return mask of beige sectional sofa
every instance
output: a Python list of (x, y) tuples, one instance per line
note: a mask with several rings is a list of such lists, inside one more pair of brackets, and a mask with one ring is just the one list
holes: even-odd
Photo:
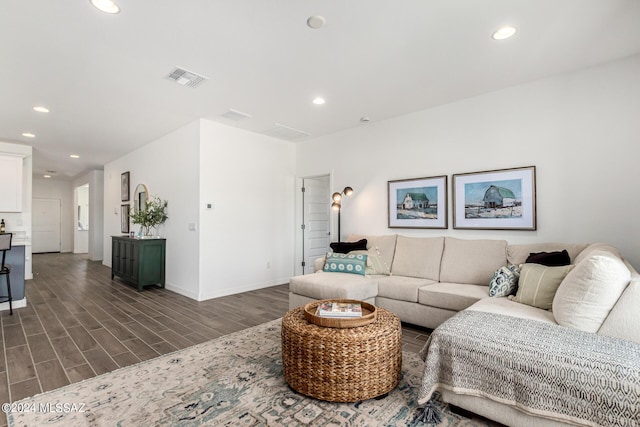
[[(290, 281), (289, 306), (293, 308), (318, 299), (333, 298), (348, 298), (366, 301), (396, 313), (402, 321), (434, 329), (460, 311), (492, 313), (549, 324), (551, 328), (564, 328), (566, 321), (558, 322), (553, 311), (519, 303), (507, 298), (489, 298), (489, 283), (497, 269), (503, 266), (523, 264), (531, 252), (549, 252), (567, 249), (575, 271), (581, 265), (581, 274), (598, 281), (602, 278), (599, 271), (584, 271), (591, 260), (613, 258), (624, 271), (622, 275), (624, 283), (616, 285), (610, 305), (598, 308), (598, 301), (589, 301), (590, 289), (584, 302), (568, 296), (579, 309), (562, 307), (570, 313), (576, 312), (576, 322), (589, 324), (578, 333), (597, 332), (597, 336), (620, 338), (631, 345), (633, 351), (640, 350), (640, 277), (635, 269), (623, 259), (617, 249), (605, 244), (548, 243), (511, 245), (503, 240), (468, 240), (449, 237), (420, 238), (397, 235), (380, 236), (350, 236), (349, 241), (367, 238), (367, 252), (381, 261), (385, 274), (369, 274), (365, 276), (343, 273), (323, 272), (324, 259), (317, 260), (314, 274), (292, 277)], [(588, 422), (583, 423), (570, 417), (534, 413), (513, 402), (501, 402), (484, 395), (457, 392), (454, 387), (436, 386), (431, 389), (441, 392), (444, 401), (508, 425), (528, 426), (567, 425), (596, 425)], [(640, 376), (635, 365), (628, 368), (637, 375), (634, 394), (637, 393)], [(590, 316), (591, 304), (594, 312), (601, 312), (595, 320), (581, 318)]]
[(324, 258), (316, 259), (315, 274), (291, 277), (289, 284), (289, 307), (293, 308), (316, 300), (330, 298), (347, 298), (365, 301), (394, 312), (405, 322), (433, 329), (453, 315), (488, 297), (489, 283), (496, 270), (504, 265), (524, 263), (530, 252), (549, 251), (567, 249), (571, 258), (575, 258), (588, 245), (551, 243), (523, 245), (510, 245), (504, 240), (469, 240), (447, 237), (420, 238), (399, 235), (367, 236), (351, 235), (347, 241), (367, 240), (367, 250), (374, 256), (378, 256), (388, 269), (389, 275), (371, 275), (363, 276), (345, 273), (325, 273), (322, 269), (324, 265)]

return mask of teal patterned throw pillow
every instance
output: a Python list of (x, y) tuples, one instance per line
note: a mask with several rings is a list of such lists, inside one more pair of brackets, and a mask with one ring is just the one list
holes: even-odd
[(520, 272), (519, 266), (515, 265), (501, 267), (495, 272), (489, 284), (489, 297), (504, 297), (516, 294)]
[(327, 255), (324, 270), (326, 272), (338, 272), (365, 275), (365, 271), (367, 259), (367, 254), (353, 254), (349, 253), (345, 254), (328, 252)]

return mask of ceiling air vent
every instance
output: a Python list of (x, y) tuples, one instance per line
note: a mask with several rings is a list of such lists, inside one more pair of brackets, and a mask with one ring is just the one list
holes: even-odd
[(290, 140), (295, 140), (310, 136), (312, 136), (309, 133), (290, 127), (281, 124), (275, 123), (273, 128), (267, 130), (262, 133), (273, 137)]
[(178, 84), (182, 86), (186, 86), (190, 87), (195, 88), (204, 82), (209, 79), (209, 78), (181, 68), (177, 67), (166, 77), (170, 80), (174, 81)]
[(251, 115), (232, 109), (230, 109), (225, 113), (220, 115), (220, 117), (235, 121), (239, 121), (244, 119), (251, 118)]

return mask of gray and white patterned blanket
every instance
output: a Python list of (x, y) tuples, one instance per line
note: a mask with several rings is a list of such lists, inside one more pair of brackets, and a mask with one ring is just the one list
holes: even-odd
[(419, 396), (419, 402), (423, 404), (429, 401), (434, 390), (445, 389), (461, 394), (485, 397), (531, 414), (582, 425), (621, 426), (640, 426), (640, 344), (547, 323), (497, 314), (474, 311), (462, 311), (438, 327), (432, 334), (420, 355), (426, 363), (422, 387)]

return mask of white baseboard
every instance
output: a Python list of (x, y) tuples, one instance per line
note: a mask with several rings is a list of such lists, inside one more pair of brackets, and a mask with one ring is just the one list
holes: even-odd
[[(19, 308), (23, 308), (27, 306), (27, 301), (26, 297), (20, 300), (16, 300), (12, 301), (12, 308), (15, 309)], [(9, 302), (3, 302), (5, 303), (0, 303), (0, 311), (7, 311), (10, 309), (9, 304)]]
[(193, 291), (182, 288), (169, 283), (165, 283), (165, 289), (187, 297), (193, 299), (197, 301), (198, 297), (197, 293), (193, 292)]
[(286, 278), (276, 279), (265, 282), (245, 285), (243, 286), (230, 288), (210, 290), (201, 293), (200, 297), (197, 301), (204, 301), (209, 299), (221, 297), (264, 288), (278, 285), (290, 282), (289, 281), (289, 277)]

